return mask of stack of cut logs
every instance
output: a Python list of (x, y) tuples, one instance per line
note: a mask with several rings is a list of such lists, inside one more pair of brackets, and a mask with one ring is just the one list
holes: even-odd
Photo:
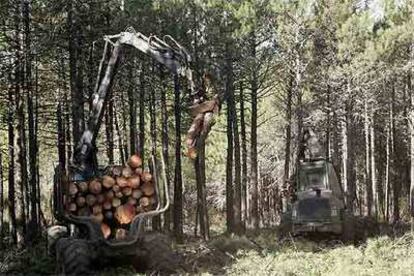
[(137, 155), (130, 156), (127, 166), (113, 166), (108, 169), (103, 177), (91, 179), (89, 182), (70, 182), (68, 185), (66, 201), (66, 209), (68, 213), (79, 216), (91, 216), (93, 220), (101, 224), (101, 229), (105, 238), (125, 239), (127, 232), (123, 227), (130, 223), (137, 214), (151, 210), (155, 206), (156, 202), (155, 189), (151, 173), (143, 170), (141, 158)]

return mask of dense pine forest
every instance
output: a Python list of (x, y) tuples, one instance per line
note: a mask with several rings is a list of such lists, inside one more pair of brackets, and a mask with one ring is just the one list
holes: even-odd
[[(174, 72), (151, 56), (129, 46), (121, 48), (100, 118), (100, 131), (96, 138), (96, 159), (100, 169), (110, 165), (123, 165), (121, 174), (129, 179), (135, 174), (145, 182), (157, 177), (160, 187), (157, 204), (171, 203), (166, 212), (145, 220), (145, 231), (162, 233), (172, 242), (177, 262), (183, 263), (176, 273), (302, 275), (409, 275), (414, 261), (414, 241), (409, 230), (414, 218), (414, 0), (294, 0), (205, 0), (69, 0), (0, 0), (0, 274), (53, 274), (57, 265), (46, 249), (47, 228), (63, 222), (56, 216), (55, 183), (70, 171), (85, 131), (94, 117), (96, 94), (105, 84), (105, 68), (110, 67), (116, 45), (103, 37), (129, 31), (139, 37), (149, 37), (150, 50), (157, 36), (191, 58), (186, 64), (192, 71), (195, 83), (205, 88), (201, 100), (218, 103), (207, 134), (193, 142), (193, 131), (203, 126), (192, 112), (195, 103), (191, 80)], [(283, 214), (290, 209), (292, 186), (304, 149), (303, 137), (308, 134), (320, 144), (321, 157), (331, 163), (337, 175), (347, 213), (370, 220), (365, 240), (354, 243), (278, 235)], [(111, 275), (136, 273), (129, 266), (118, 268), (114, 266), (100, 273)], [(145, 191), (130, 202), (140, 205), (154, 193)], [(81, 204), (78, 197), (71, 207), (75, 211)], [(109, 175), (102, 190), (113, 185)], [(139, 170), (132, 170), (139, 155)], [(132, 191), (122, 189), (126, 197)]]

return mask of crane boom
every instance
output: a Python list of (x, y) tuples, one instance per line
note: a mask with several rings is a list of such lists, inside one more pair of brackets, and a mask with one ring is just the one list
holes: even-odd
[[(170, 36), (165, 36), (163, 40), (155, 36), (148, 37), (129, 28), (127, 31), (114, 35), (104, 37), (106, 43), (102, 61), (100, 67), (101, 71), (103, 62), (106, 56), (106, 51), (108, 44), (114, 45), (104, 75), (100, 81), (101, 72), (98, 73), (98, 79), (96, 88), (92, 96), (92, 100), (89, 117), (85, 129), (75, 150), (74, 155), (74, 167), (82, 174), (86, 176), (95, 174), (97, 166), (95, 143), (97, 137), (104, 112), (104, 109), (109, 98), (109, 92), (111, 88), (123, 46), (128, 45), (150, 56), (170, 70), (172, 74), (187, 78), (192, 97), (193, 96), (198, 97), (200, 91), (206, 90), (202, 87), (201, 82), (196, 83), (193, 78), (193, 72), (190, 66), (191, 62), (191, 58), (186, 49), (179, 44)], [(218, 97), (211, 101), (206, 101), (202, 97), (197, 99), (196, 104), (190, 107), (193, 113), (199, 113), (194, 120), (191, 135), (189, 130), (188, 136), (191, 137), (189, 147), (195, 147), (197, 137), (201, 135), (206, 136), (206, 131), (212, 125), (211, 120), (212, 114), (218, 112), (220, 102)], [(203, 125), (203, 119), (205, 117), (205, 124)]]

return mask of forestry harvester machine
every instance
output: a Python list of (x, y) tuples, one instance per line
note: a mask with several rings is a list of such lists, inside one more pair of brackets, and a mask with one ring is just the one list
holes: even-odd
[[(205, 100), (205, 92), (212, 80), (206, 75), (201, 81), (195, 81), (191, 63), (191, 58), (187, 51), (170, 36), (165, 36), (163, 40), (155, 36), (146, 36), (129, 28), (125, 32), (104, 37), (105, 45), (103, 56), (99, 66), (98, 79), (92, 99), (89, 118), (84, 131), (74, 153), (73, 163), (67, 171), (60, 165), (56, 166), (53, 194), (53, 211), (59, 225), (48, 228), (48, 251), (56, 256), (58, 272), (67, 275), (82, 275), (90, 273), (95, 265), (119, 263), (130, 263), (142, 271), (147, 270), (165, 272), (172, 272), (177, 266), (177, 260), (165, 236), (158, 233), (145, 232), (143, 228), (145, 219), (159, 215), (169, 208), (169, 192), (164, 175), (163, 187), (158, 186), (157, 173), (153, 156), (151, 162), (152, 174), (142, 168), (142, 161), (138, 155), (133, 155), (125, 167), (112, 165), (105, 168), (98, 167), (95, 144), (104, 112), (123, 47), (132, 47), (148, 55), (163, 65), (175, 76), (175, 89), (179, 89), (178, 80), (179, 76), (187, 78), (193, 102), (189, 109), (195, 118), (187, 135), (188, 155), (194, 159), (199, 139), (205, 139), (213, 122), (213, 115), (219, 111), (220, 100), (217, 95), (211, 100)], [(166, 196), (165, 206), (161, 206), (159, 194), (162, 188)], [(112, 48), (105, 72), (101, 74), (108, 52)]]
[(288, 188), (285, 192), (285, 196), (288, 198), (287, 207), (281, 218), (281, 226), (282, 234), (300, 235), (301, 234), (327, 234), (340, 236), (343, 240), (348, 241), (354, 240), (362, 238), (359, 232), (364, 230), (360, 219), (354, 216), (353, 212), (348, 209), (345, 203), (345, 194), (342, 188), (332, 163), (326, 158), (316, 136), (312, 130), (307, 128), (303, 132), (302, 138), (299, 147), (298, 159), (294, 175), (289, 182)]

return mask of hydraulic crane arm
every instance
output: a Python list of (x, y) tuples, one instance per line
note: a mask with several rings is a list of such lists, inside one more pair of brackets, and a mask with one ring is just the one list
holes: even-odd
[[(196, 83), (193, 78), (193, 72), (190, 67), (191, 62), (191, 58), (187, 51), (170, 36), (165, 36), (163, 41), (155, 36), (148, 37), (130, 28), (126, 31), (116, 35), (106, 36), (104, 38), (106, 42), (105, 49), (99, 71), (101, 71), (103, 62), (105, 58), (108, 44), (112, 44), (113, 48), (104, 75), (100, 81), (101, 72), (98, 73), (98, 79), (96, 88), (92, 96), (92, 101), (89, 118), (84, 131), (74, 153), (74, 166), (85, 176), (91, 175), (95, 173), (97, 166), (95, 143), (106, 104), (116, 71), (122, 48), (125, 44), (131, 46), (153, 58), (170, 70), (175, 75), (182, 76), (187, 78), (192, 96), (196, 97), (196, 104), (191, 107), (192, 113), (199, 113), (198, 118), (196, 131), (191, 131), (191, 137), (192, 141), (189, 145), (194, 148), (198, 136), (205, 135), (211, 125), (211, 120), (212, 114), (218, 112), (219, 105), (218, 96), (215, 100), (204, 102), (204, 98), (199, 96), (201, 91), (205, 91), (205, 87), (200, 86), (201, 82)], [(200, 117), (204, 117), (204, 113), (208, 126), (201, 123)]]

